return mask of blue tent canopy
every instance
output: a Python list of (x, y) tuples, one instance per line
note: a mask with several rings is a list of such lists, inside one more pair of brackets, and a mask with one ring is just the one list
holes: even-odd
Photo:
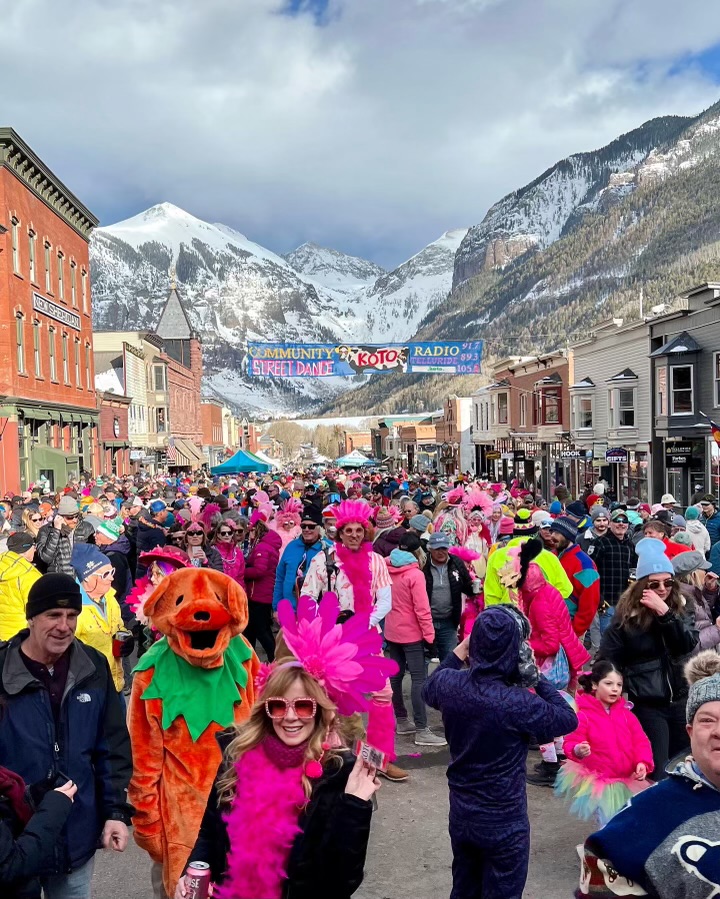
[(211, 468), (211, 474), (216, 475), (228, 475), (251, 472), (266, 473), (270, 471), (271, 467), (253, 455), (241, 449), (239, 449), (232, 457), (221, 464)]
[(357, 450), (354, 450), (346, 455), (335, 460), (335, 465), (340, 468), (352, 468), (356, 469), (366, 466), (371, 466), (376, 464), (373, 460), (369, 459)]

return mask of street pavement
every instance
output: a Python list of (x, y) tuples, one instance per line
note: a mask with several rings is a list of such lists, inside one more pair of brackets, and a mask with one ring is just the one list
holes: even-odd
[[(451, 851), (447, 832), (448, 802), (446, 771), (449, 756), (445, 749), (425, 750), (420, 757), (399, 757), (399, 763), (410, 769), (411, 778), (403, 783), (391, 783), (385, 780), (378, 794), (379, 809), (374, 816), (365, 880), (356, 899), (447, 899), (451, 888)], [(577, 884), (579, 867), (575, 846), (583, 841), (592, 828), (569, 816), (562, 802), (554, 797), (551, 789), (528, 786), (532, 839), (530, 870), (524, 899), (570, 899)], [(151, 899), (148, 856), (132, 843), (124, 854), (102, 852), (97, 855), (93, 894), (98, 899)], [(397, 753), (414, 754), (416, 749), (411, 737), (398, 737)], [(530, 752), (529, 765), (534, 764), (540, 756)]]

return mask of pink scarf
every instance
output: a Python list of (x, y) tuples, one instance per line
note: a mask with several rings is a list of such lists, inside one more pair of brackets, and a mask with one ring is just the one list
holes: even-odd
[(225, 881), (214, 891), (215, 899), (281, 899), (283, 886), (287, 876), (287, 865), (293, 841), (300, 830), (298, 823), (299, 814), (307, 801), (302, 785), (303, 764), (306, 745), (288, 747), (273, 734), (256, 747), (246, 752), (236, 763), (237, 777), (236, 795), (229, 812), (224, 816), (230, 845)]
[(371, 613), (373, 608), (371, 588), (372, 576), (371, 558), (373, 551), (371, 542), (364, 542), (357, 552), (350, 550), (339, 542), (336, 548), (336, 555), (341, 564), (342, 569), (353, 588), (353, 596), (354, 612)]

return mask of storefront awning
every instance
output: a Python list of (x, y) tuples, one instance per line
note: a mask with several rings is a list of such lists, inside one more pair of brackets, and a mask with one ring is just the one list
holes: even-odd
[(177, 461), (169, 464), (181, 467), (197, 467), (205, 463), (206, 460), (200, 450), (188, 440), (184, 438), (175, 437), (174, 442), (177, 457)]
[(51, 421), (53, 416), (46, 410), (37, 408), (27, 407), (19, 407), (17, 412), (22, 413), (25, 419), (37, 421)]

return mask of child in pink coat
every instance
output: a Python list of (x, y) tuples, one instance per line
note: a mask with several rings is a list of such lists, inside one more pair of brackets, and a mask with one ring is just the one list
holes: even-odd
[(623, 677), (609, 660), (600, 660), (594, 664), (591, 673), (582, 675), (578, 680), (582, 690), (576, 696), (579, 725), (576, 730), (565, 738), (566, 761), (562, 767), (555, 786), (555, 793), (571, 801), (571, 811), (584, 820), (596, 820), (602, 827), (622, 808), (633, 795), (649, 786), (647, 775), (653, 771), (653, 757), (650, 742), (627, 702), (622, 697)]

